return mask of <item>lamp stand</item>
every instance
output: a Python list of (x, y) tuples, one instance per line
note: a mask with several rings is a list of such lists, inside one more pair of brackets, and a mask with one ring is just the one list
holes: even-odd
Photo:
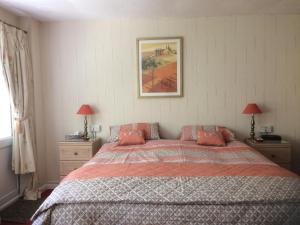
[(85, 114), (84, 123), (84, 133), (83, 138), (84, 140), (88, 140), (90, 138), (88, 138), (87, 123), (87, 117)]
[(251, 119), (251, 129), (250, 136), (251, 140), (254, 140), (255, 138), (255, 123), (254, 114), (252, 114)]

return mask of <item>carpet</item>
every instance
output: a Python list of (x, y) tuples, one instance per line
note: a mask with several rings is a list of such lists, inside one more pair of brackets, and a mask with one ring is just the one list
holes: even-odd
[(20, 199), (18, 200), (14, 203), (0, 212), (0, 215), (2, 220), (1, 225), (5, 224), (9, 225), (10, 224), (31, 224), (30, 222), (30, 218), (48, 196), (51, 192), (53, 190), (46, 190), (46, 191), (42, 193), (42, 198), (39, 199), (34, 201), (32, 200), (26, 200)]

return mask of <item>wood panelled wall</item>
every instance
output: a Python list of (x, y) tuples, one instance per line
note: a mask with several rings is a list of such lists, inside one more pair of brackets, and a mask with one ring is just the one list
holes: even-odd
[[(240, 113), (248, 102), (257, 102), (265, 113), (257, 116), (257, 126), (273, 124), (276, 132), (292, 142), (294, 151), (293, 155), (295, 168), (300, 165), (300, 15), (264, 16), (242, 16), (177, 19), (127, 19), (81, 22), (47, 23), (41, 26), (41, 46), (42, 76), (45, 128), (47, 181), (54, 182), (59, 178), (57, 142), (62, 139), (65, 133), (83, 129), (83, 119), (75, 114), (81, 104), (88, 103), (97, 108), (97, 114), (91, 118), (93, 123), (100, 123), (103, 129), (100, 135), (105, 138), (108, 134), (108, 125), (141, 121), (159, 121), (164, 138), (173, 138), (178, 136), (181, 126), (187, 124), (214, 124), (225, 125), (232, 129), (242, 138), (248, 135), (250, 127), (250, 118)], [(136, 44), (136, 37), (151, 37), (180, 36), (184, 37), (184, 98), (137, 99)]]

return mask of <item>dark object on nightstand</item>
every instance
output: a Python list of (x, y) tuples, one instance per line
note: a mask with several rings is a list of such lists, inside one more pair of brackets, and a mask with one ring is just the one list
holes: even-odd
[(272, 135), (267, 134), (259, 136), (265, 141), (281, 141), (282, 139), (280, 135)]

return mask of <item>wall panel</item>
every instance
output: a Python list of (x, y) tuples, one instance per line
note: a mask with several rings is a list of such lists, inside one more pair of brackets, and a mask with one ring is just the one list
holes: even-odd
[[(75, 114), (81, 103), (91, 103), (97, 110), (97, 114), (92, 118), (92, 122), (102, 124), (103, 130), (100, 135), (104, 138), (108, 136), (108, 125), (141, 121), (160, 121), (163, 137), (172, 138), (177, 137), (181, 126), (185, 124), (218, 124), (227, 126), (234, 130), (241, 139), (247, 136), (250, 128), (249, 117), (240, 114), (247, 102), (257, 102), (265, 113), (257, 117), (257, 125), (273, 124), (276, 132), (292, 142), (294, 151), (294, 162), (295, 168), (299, 165), (300, 151), (300, 116), (300, 62), (300, 16), (288, 15), (254, 16), (215, 17), (182, 19), (122, 19), (82, 22), (44, 23), (41, 29), (41, 53), (45, 109), (47, 170), (48, 181), (58, 181), (58, 164), (57, 141), (62, 140), (65, 133), (83, 129), (83, 119)], [(184, 36), (184, 98), (141, 99), (137, 97), (136, 50), (136, 37)]]

